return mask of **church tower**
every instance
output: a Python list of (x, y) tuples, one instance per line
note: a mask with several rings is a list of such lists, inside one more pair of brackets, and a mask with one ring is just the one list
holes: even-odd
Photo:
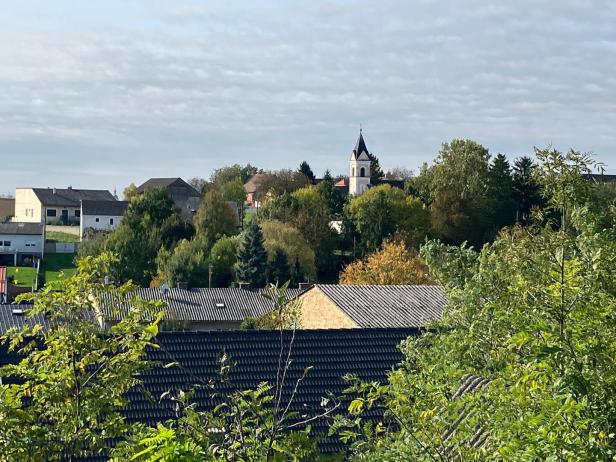
[(370, 173), (371, 161), (363, 137), (361, 128), (360, 133), (355, 147), (353, 151), (349, 162), (350, 166), (349, 179), (349, 195), (356, 196), (360, 195), (367, 190), (370, 184)]

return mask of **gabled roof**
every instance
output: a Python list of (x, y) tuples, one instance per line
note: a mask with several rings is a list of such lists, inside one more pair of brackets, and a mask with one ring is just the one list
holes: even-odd
[(313, 286), (321, 291), (356, 323), (363, 328), (388, 327), (392, 328), (403, 327), (414, 327), (419, 328), (427, 326), (430, 322), (441, 319), (443, 308), (447, 301), (441, 286), (415, 285), (318, 285)]
[(244, 185), (244, 191), (247, 193), (254, 193), (257, 189), (262, 180), (265, 176), (267, 174), (263, 173), (255, 173)]
[[(139, 288), (124, 299), (119, 300), (109, 293), (105, 293), (100, 296), (100, 309), (105, 318), (109, 320), (118, 320), (122, 313), (112, 312), (113, 308), (121, 310), (127, 308), (132, 297), (137, 296), (149, 301), (161, 300), (167, 303), (166, 320), (171, 321), (202, 322), (240, 322), (246, 319), (259, 317), (269, 312), (273, 307), (273, 302), (264, 295), (265, 289), (223, 288), (190, 288), (186, 289), (172, 288), (165, 293), (159, 288)], [(287, 289), (285, 295), (290, 300), (300, 294), (299, 289)]]
[(104, 201), (82, 200), (81, 204), (82, 216), (87, 215), (112, 216), (122, 216), (130, 203), (126, 201)]
[(13, 222), (0, 222), (0, 234), (11, 235), (43, 235), (44, 223)]
[[(215, 391), (224, 396), (238, 390), (254, 389), (262, 382), (276, 383), (280, 350), (280, 331), (250, 330), (246, 331), (170, 332), (160, 333), (156, 339), (162, 347), (148, 351), (147, 358), (160, 364), (141, 374), (145, 391), (155, 398), (149, 398), (140, 390), (131, 391), (125, 414), (129, 422), (144, 422), (151, 425), (174, 417), (173, 402), (156, 399), (168, 391), (186, 390), (220, 378), (219, 355), (224, 351), (235, 365), (230, 372), (228, 383), (223, 383)], [(349, 384), (342, 378), (346, 374), (355, 374), (365, 381), (386, 381), (386, 374), (404, 358), (397, 345), (404, 339), (420, 332), (416, 329), (391, 329), (341, 330), (330, 329), (326, 330), (299, 330), (295, 332), (291, 354), (291, 367), (286, 377), (283, 398), (288, 399), (296, 382), (307, 367), (313, 367), (299, 386), (291, 410), (307, 416), (319, 415), (321, 400), (331, 394), (340, 398)], [(327, 454), (345, 449), (337, 437), (327, 437), (327, 423), (318, 420), (312, 423), (313, 433), (322, 437), (320, 449)], [(211, 410), (221, 402), (220, 396), (214, 397), (206, 387), (200, 386), (192, 397), (199, 410)], [(286, 330), (283, 334), (284, 353), (286, 357), (293, 333)], [(364, 416), (371, 420), (382, 417), (381, 411), (374, 409)], [(179, 366), (165, 368), (164, 364), (177, 362)], [(347, 410), (344, 404), (340, 412)]]
[(79, 207), (82, 200), (113, 201), (117, 200), (108, 190), (86, 190), (70, 188), (65, 189), (51, 188), (31, 188), (43, 206), (58, 206)]
[(192, 196), (197, 197), (201, 197), (198, 191), (181, 178), (176, 177), (174, 178), (151, 178), (137, 188), (137, 193), (142, 193), (149, 189), (157, 188), (161, 188), (166, 189), (172, 187), (179, 187), (183, 188)]
[(354, 149), (352, 150), (351, 160), (370, 160), (369, 156), (369, 152), (367, 149), (361, 130), (360, 129), (360, 133)]

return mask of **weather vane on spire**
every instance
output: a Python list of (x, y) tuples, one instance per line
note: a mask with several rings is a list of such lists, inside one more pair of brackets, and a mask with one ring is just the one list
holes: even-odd
[(362, 133), (362, 123), (360, 123), (360, 133)]

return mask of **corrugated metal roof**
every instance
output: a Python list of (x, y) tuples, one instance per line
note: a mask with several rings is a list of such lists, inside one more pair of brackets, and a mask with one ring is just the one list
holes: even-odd
[(447, 301), (441, 286), (410, 285), (315, 285), (361, 327), (424, 327), (432, 321), (441, 319), (443, 308)]
[(2, 222), (0, 225), (0, 234), (21, 235), (43, 235), (44, 225), (43, 223), (36, 223), (14, 222)]
[[(197, 322), (216, 321), (240, 322), (247, 318), (259, 317), (269, 312), (274, 306), (273, 302), (264, 295), (265, 290), (242, 289), (238, 288), (191, 288), (187, 289), (171, 288), (163, 296), (163, 291), (158, 288), (139, 288), (122, 299), (116, 298), (119, 296), (106, 293), (100, 295), (100, 307), (103, 314), (107, 319), (113, 320), (121, 318), (121, 311), (128, 308), (128, 303), (132, 297), (137, 296), (149, 301), (160, 300), (167, 304), (166, 320)], [(297, 297), (300, 293), (299, 289), (287, 289), (286, 294), (287, 300)]]
[(32, 327), (36, 325), (40, 325), (44, 328), (49, 328), (50, 324), (48, 319), (44, 316), (39, 314), (31, 317), (27, 315), (27, 311), (31, 309), (31, 305), (17, 304), (7, 304), (3, 305), (0, 305), (0, 336), (12, 328), (17, 328), (19, 329), (26, 325)]

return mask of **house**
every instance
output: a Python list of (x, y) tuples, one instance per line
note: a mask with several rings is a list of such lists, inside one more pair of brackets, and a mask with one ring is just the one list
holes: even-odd
[(107, 190), (95, 190), (75, 189), (70, 187), (66, 189), (50, 188), (17, 188), (15, 195), (15, 215), (13, 220), (17, 222), (23, 222), (68, 225), (75, 225), (80, 224), (81, 210), (81, 200), (116, 201), (115, 197)]
[(11, 218), (15, 215), (15, 198), (0, 198), (0, 221), (5, 221)]
[(178, 177), (174, 178), (151, 178), (137, 188), (137, 193), (141, 194), (150, 189), (159, 188), (163, 188), (179, 209), (184, 220), (188, 221), (192, 221), (201, 201), (201, 194), (193, 187), (181, 178)]
[(81, 200), (81, 207), (80, 234), (82, 240), (88, 232), (95, 231), (111, 231), (117, 228), (121, 221), (124, 213), (127, 208), (129, 203), (126, 201), (109, 201)]
[(26, 326), (33, 327), (37, 325), (45, 329), (49, 328), (50, 324), (49, 320), (44, 315), (40, 314), (33, 316), (28, 316), (27, 313), (31, 306), (26, 304), (2, 304), (0, 300), (0, 335), (4, 335), (11, 329), (20, 329)]
[(255, 173), (244, 185), (244, 190), (246, 194), (246, 202), (249, 208), (258, 208), (260, 205), (260, 201), (257, 197), (257, 192), (259, 188), (261, 182), (265, 175), (264, 173)]
[(33, 264), (38, 259), (42, 259), (44, 254), (44, 223), (29, 223), (5, 222), (0, 224), (0, 265), (15, 266), (28, 266)]
[[(172, 330), (218, 330), (239, 329), (243, 321), (249, 318), (258, 318), (270, 312), (274, 308), (274, 303), (267, 295), (267, 289), (231, 288), (176, 288), (140, 288), (119, 300), (115, 294), (105, 293), (99, 296), (96, 303), (100, 324), (112, 324), (120, 319), (124, 310), (129, 308), (131, 298), (137, 296), (149, 301), (161, 300), (167, 305), (163, 329)], [(289, 300), (296, 297), (300, 294), (300, 289), (287, 289), (285, 295)]]
[(442, 288), (438, 286), (400, 285), (334, 285), (318, 284), (297, 296), (301, 303), (301, 326), (305, 329), (349, 328), (353, 329), (376, 328), (423, 328), (433, 321), (440, 319), (447, 300)]

